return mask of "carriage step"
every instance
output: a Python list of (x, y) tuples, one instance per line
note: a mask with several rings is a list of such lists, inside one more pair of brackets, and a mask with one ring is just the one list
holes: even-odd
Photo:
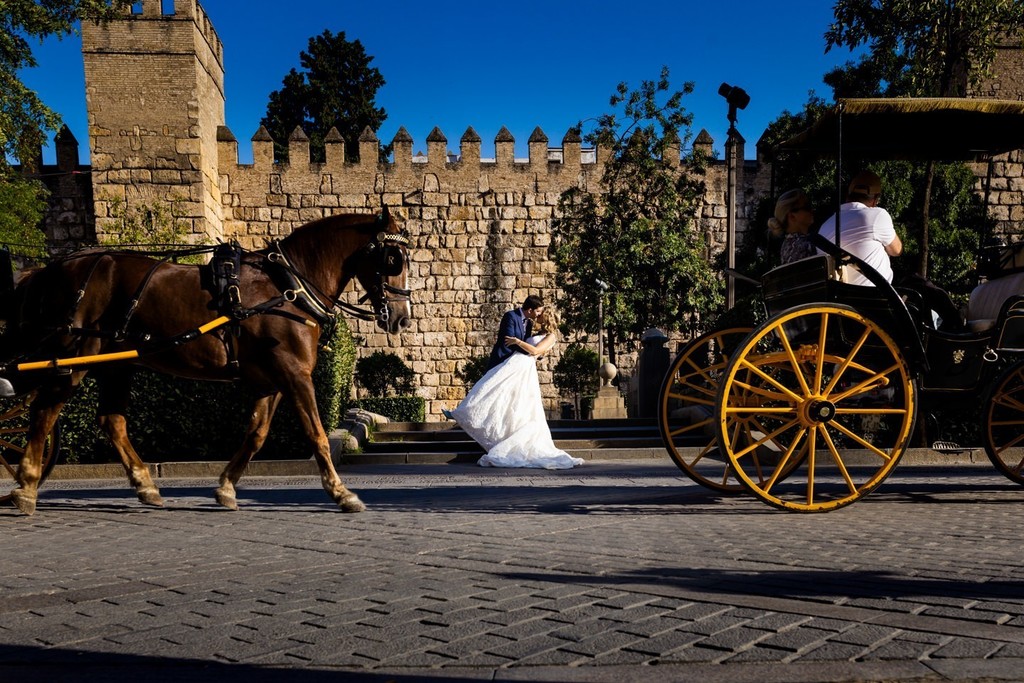
[(967, 449), (954, 442), (939, 440), (941, 441), (936, 441), (931, 445), (932, 450), (944, 453), (956, 454), (964, 452)]

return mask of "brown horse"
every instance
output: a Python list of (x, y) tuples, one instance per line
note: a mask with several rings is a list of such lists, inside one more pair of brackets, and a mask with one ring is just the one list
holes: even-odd
[[(9, 360), (0, 370), (21, 394), (34, 389), (28, 441), (11, 499), (27, 515), (35, 511), (44, 443), (63, 406), (91, 367), (99, 388), (99, 422), (115, 448), (140, 501), (161, 507), (161, 494), (127, 436), (125, 416), (133, 364), (192, 379), (246, 382), (258, 395), (244, 442), (221, 474), (215, 494), (220, 505), (237, 510), (235, 486), (248, 462), (263, 445), (274, 413), (283, 396), (293, 401), (319, 468), (323, 487), (344, 512), (365, 510), (358, 496), (345, 487), (330, 460), (328, 440), (320, 421), (311, 378), (323, 325), (329, 325), (340, 308), (373, 319), (391, 334), (409, 326), (411, 310), (407, 280), (406, 238), (386, 209), (381, 216), (353, 214), (328, 217), (303, 226), (263, 251), (245, 252), (206, 266), (181, 265), (135, 253), (90, 250), (56, 261), (24, 277), (12, 295), (2, 356)], [(337, 300), (354, 277), (374, 307), (369, 311)], [(26, 361), (51, 358), (52, 368), (36, 369)], [(223, 323), (210, 330), (215, 318)]]

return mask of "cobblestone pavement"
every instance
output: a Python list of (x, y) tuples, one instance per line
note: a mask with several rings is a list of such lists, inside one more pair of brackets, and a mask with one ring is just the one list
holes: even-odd
[(271, 681), (301, 670), (303, 681), (456, 679), (558, 681), (785, 681), (1024, 680), (1024, 490), (987, 467), (903, 467), (871, 495), (847, 508), (825, 514), (785, 514), (748, 497), (723, 497), (691, 483), (667, 460), (592, 462), (573, 471), (488, 470), (469, 465), (347, 467), (341, 474), (370, 507), (363, 515), (339, 514), (314, 477), (245, 479), (239, 489), (240, 512), (223, 511), (212, 502), (213, 480), (161, 480), (166, 509), (143, 508), (123, 480), (50, 481), (32, 518), (0, 509), (0, 680), (62, 681), (135, 679), (147, 681)]

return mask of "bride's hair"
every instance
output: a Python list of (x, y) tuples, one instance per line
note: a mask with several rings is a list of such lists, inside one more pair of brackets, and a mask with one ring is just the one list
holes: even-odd
[(549, 334), (558, 331), (559, 317), (557, 311), (549, 305), (545, 307), (544, 311), (536, 318), (536, 332), (543, 334)]

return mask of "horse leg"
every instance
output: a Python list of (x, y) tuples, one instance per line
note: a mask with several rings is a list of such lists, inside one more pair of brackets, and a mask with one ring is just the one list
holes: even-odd
[(42, 457), (46, 440), (73, 388), (70, 382), (62, 382), (60, 386), (48, 387), (40, 390), (30, 406), (28, 440), (19, 465), (16, 482), (18, 486), (10, 494), (12, 502), (24, 514), (31, 515), (35, 512), (42, 469)]
[(120, 371), (114, 370), (97, 374), (99, 398), (98, 423), (107, 435), (121, 460), (123, 466), (139, 500), (145, 504), (161, 507), (165, 504), (159, 490), (153, 481), (148, 468), (136, 452), (127, 435), (127, 422), (125, 416), (130, 395), (130, 371)]
[(233, 510), (238, 510), (235, 487), (247, 465), (263, 445), (267, 437), (272, 419), (282, 395), (277, 393), (257, 399), (254, 406), (249, 427), (242, 445), (232, 458), (220, 476), (219, 486), (215, 491), (215, 498), (220, 505)]
[(314, 456), (320, 472), (322, 485), (325, 490), (344, 512), (362, 512), (367, 508), (356, 494), (346, 488), (336, 471), (330, 458), (329, 443), (327, 436), (323, 429), (317, 407), (312, 379), (307, 375), (292, 385), (292, 395), (301, 424), (314, 447)]
[(11, 498), (15, 505), (25, 514), (30, 515), (34, 513), (38, 495), (38, 488), (42, 470), (42, 457), (46, 442), (64, 405), (73, 392), (74, 388), (85, 374), (62, 378), (39, 387), (30, 407), (28, 439), (19, 466), (17, 479), (18, 487), (11, 492)]

